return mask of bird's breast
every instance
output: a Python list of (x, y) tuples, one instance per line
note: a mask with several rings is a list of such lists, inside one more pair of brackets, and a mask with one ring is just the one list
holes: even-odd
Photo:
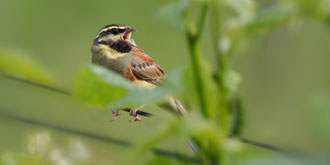
[(115, 52), (113, 52), (104, 48), (99, 48), (101, 47), (95, 48), (93, 46), (92, 51), (93, 52), (92, 61), (95, 65), (96, 64), (103, 66), (113, 71), (115, 71), (121, 74), (124, 74), (127, 69), (130, 65), (132, 56), (131, 53), (127, 53), (115, 54)]

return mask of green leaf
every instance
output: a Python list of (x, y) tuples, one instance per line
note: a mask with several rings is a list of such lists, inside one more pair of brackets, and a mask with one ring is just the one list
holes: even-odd
[(80, 100), (88, 104), (92, 105), (96, 105), (105, 108), (110, 104), (119, 99), (123, 97), (131, 90), (135, 87), (126, 80), (123, 77), (100, 66), (94, 65), (89, 65), (83, 68), (78, 77), (76, 81), (74, 91), (74, 95)]
[(184, 119), (180, 118), (177, 118), (173, 120), (166, 123), (154, 133), (155, 134), (151, 136), (145, 140), (145, 142), (140, 145), (140, 150), (143, 151), (147, 151), (166, 139), (171, 136), (181, 134), (181, 135), (186, 133), (187, 131), (186, 127), (185, 129), (186, 124)]
[(205, 122), (206, 123), (201, 123), (193, 129), (192, 128), (191, 136), (192, 138), (201, 149), (203, 155), (205, 155), (204, 163), (209, 164), (216, 164), (220, 163), (221, 157), (222, 159), (223, 150), (222, 144), (226, 144), (222, 142), (225, 140), (225, 136), (211, 123)]
[(132, 107), (147, 104), (166, 101), (168, 96), (170, 96), (178, 94), (182, 92), (183, 91), (183, 87), (181, 83), (182, 75), (182, 71), (180, 70), (176, 70), (167, 75), (167, 76), (164, 82), (159, 86), (153, 89), (138, 88), (134, 88), (130, 93), (110, 106), (111, 108), (115, 108), (119, 107), (128, 106)]
[(7, 52), (0, 52), (0, 74), (8, 74), (18, 76), (23, 78), (26, 79), (49, 85), (53, 85), (57, 84), (55, 82), (48, 72), (45, 71), (45, 69), (26, 57), (20, 56), (16, 54)]
[(172, 136), (179, 136), (183, 137), (187, 139), (188, 136), (190, 132), (200, 125), (200, 123), (205, 122), (205, 120), (198, 114), (193, 112), (189, 114), (189, 117), (181, 118), (175, 118), (172, 120), (165, 123), (162, 123), (161, 127), (157, 128), (153, 133), (154, 134), (148, 137), (149, 138), (144, 139), (144, 142), (140, 143), (138, 147), (138, 153), (142, 155), (147, 151), (148, 151), (156, 146), (163, 141)]
[(160, 86), (153, 89), (149, 89), (140, 87), (130, 82), (124, 78), (122, 76), (103, 67), (91, 64), (84, 68), (79, 75), (76, 82), (74, 90), (74, 95), (80, 100), (86, 103), (91, 105), (95, 105), (99, 106), (103, 108), (113, 108), (111, 109), (122, 108), (140, 106), (146, 104), (162, 101), (165, 101), (166, 97), (174, 94), (179, 92), (181, 87), (180, 82), (180, 71), (176, 71), (166, 77), (165, 82)]

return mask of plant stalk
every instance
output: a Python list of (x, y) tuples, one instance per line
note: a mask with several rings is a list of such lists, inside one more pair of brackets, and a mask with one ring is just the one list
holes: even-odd
[(215, 54), (217, 65), (218, 90), (219, 96), (219, 109), (220, 107), (218, 114), (220, 122), (220, 126), (223, 130), (226, 134), (229, 130), (228, 125), (228, 100), (227, 91), (225, 83), (225, 79), (227, 71), (227, 63), (226, 54), (221, 51), (220, 43), (221, 43), (222, 28), (220, 10), (220, 5), (218, 1), (216, 0), (212, 0), (212, 5), (211, 3), (212, 8), (213, 24), (212, 28), (213, 40)]
[(204, 24), (206, 17), (207, 9), (208, 5), (206, 3), (202, 5), (200, 16), (197, 23), (197, 26), (189, 10), (185, 12), (186, 30), (186, 37), (188, 44), (189, 49), (191, 58), (191, 64), (193, 69), (195, 81), (196, 89), (197, 91), (201, 109), (204, 116), (208, 118), (210, 117), (209, 110), (209, 106), (208, 101), (206, 96), (205, 83), (202, 75), (201, 56), (199, 39), (203, 30)]

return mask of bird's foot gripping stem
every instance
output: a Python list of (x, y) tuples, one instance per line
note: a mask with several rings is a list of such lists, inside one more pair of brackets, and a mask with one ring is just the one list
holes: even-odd
[(137, 111), (141, 110), (144, 106), (145, 105), (141, 106), (135, 109), (131, 109), (130, 111), (130, 115), (133, 116), (134, 116), (134, 120), (133, 121), (131, 120), (128, 121), (133, 122), (141, 121), (141, 118), (138, 116)]
[(115, 121), (119, 115), (120, 115), (119, 110), (114, 110), (116, 111), (112, 111), (112, 113), (114, 116), (113, 120), (111, 120), (111, 122)]
[(141, 121), (141, 119), (136, 113), (135, 115), (131, 115), (134, 116), (134, 120), (129, 120), (129, 122), (134, 122)]

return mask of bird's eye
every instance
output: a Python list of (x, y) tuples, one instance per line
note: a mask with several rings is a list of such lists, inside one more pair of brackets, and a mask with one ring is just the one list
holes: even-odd
[(114, 28), (110, 30), (110, 33), (114, 35), (117, 35), (119, 33), (119, 29), (115, 28)]
[(119, 33), (121, 33), (125, 32), (125, 29), (119, 29)]

